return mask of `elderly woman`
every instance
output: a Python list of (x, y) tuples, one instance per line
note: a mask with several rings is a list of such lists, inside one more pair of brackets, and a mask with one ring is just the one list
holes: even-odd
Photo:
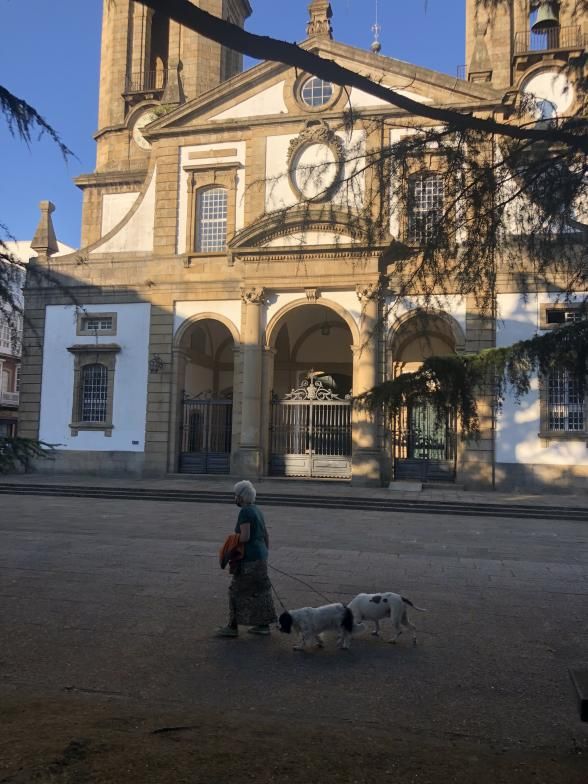
[(216, 635), (220, 637), (238, 637), (238, 625), (250, 626), (248, 633), (266, 636), (270, 634), (269, 624), (277, 620), (271, 593), (271, 584), (268, 577), (267, 567), (269, 540), (262, 512), (255, 505), (256, 491), (251, 482), (244, 480), (234, 486), (235, 504), (240, 507), (235, 533), (239, 535), (239, 541), (244, 547), (244, 554), (233, 577), (229, 589), (229, 621), (227, 625), (218, 629)]

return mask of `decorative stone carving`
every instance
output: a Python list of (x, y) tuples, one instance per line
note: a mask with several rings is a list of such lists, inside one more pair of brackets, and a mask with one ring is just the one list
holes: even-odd
[(337, 134), (329, 128), (328, 124), (324, 121), (308, 121), (306, 128), (296, 137), (291, 140), (288, 151), (287, 161), (290, 185), (299, 199), (308, 201), (321, 202), (329, 200), (339, 183), (343, 168), (345, 155), (343, 142)]
[(263, 287), (255, 287), (247, 288), (241, 287), (241, 297), (243, 301), (247, 304), (262, 304), (264, 300), (264, 293), (265, 291)]
[(308, 8), (310, 15), (310, 19), (307, 25), (307, 35), (310, 37), (324, 37), (332, 39), (332, 27), (330, 21), (332, 17), (332, 10), (329, 0), (313, 0)]
[(379, 281), (374, 283), (358, 284), (356, 288), (357, 297), (362, 304), (364, 304), (371, 300), (378, 298), (381, 294), (381, 284)]
[(330, 128), (327, 122), (323, 120), (319, 121), (313, 120), (309, 120), (303, 131), (296, 137), (290, 141), (288, 152), (288, 160), (289, 168), (293, 157), (298, 150), (304, 145), (321, 143), (335, 146), (339, 157), (342, 158), (344, 153), (343, 144), (341, 140)]
[(315, 303), (320, 295), (320, 292), (318, 288), (306, 288), (305, 293), (308, 301), (313, 304)]

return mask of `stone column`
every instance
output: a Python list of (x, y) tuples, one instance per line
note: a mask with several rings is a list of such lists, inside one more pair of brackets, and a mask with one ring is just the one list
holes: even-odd
[(271, 421), (271, 398), (273, 387), (275, 357), (277, 352), (276, 349), (266, 346), (263, 351), (263, 381), (261, 405), (261, 441), (263, 465), (263, 472), (267, 473), (268, 469), (269, 453), (270, 446), (269, 439), (269, 432)]
[[(378, 318), (380, 291), (379, 283), (358, 284), (356, 291), (361, 304), (360, 333), (359, 345), (353, 346), (353, 396), (357, 396), (370, 389), (378, 382), (378, 341), (379, 329)], [(378, 445), (377, 424), (375, 416), (368, 412), (354, 409), (352, 417), (352, 440), (353, 446), (352, 469), (352, 484), (367, 485), (381, 485), (381, 452)]]
[(264, 294), (264, 289), (260, 287), (241, 288), (244, 312), (244, 325), (242, 345), (241, 421), (238, 468), (244, 477), (258, 477), (262, 471), (261, 448), (261, 398), (262, 374), (261, 317)]

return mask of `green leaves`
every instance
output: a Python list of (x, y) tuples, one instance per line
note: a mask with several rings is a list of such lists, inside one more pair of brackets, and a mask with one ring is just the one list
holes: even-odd
[(0, 473), (8, 473), (17, 470), (19, 467), (28, 470), (33, 459), (55, 459), (55, 445), (33, 439), (18, 437), (0, 437)]
[(376, 410), (383, 408), (391, 418), (410, 400), (426, 399), (434, 405), (439, 423), (449, 408), (459, 415), (462, 436), (475, 436), (480, 432), (476, 400), (482, 395), (493, 395), (496, 407), (500, 408), (508, 391), (512, 391), (517, 400), (529, 391), (534, 374), (545, 375), (555, 368), (567, 371), (576, 382), (581, 395), (583, 395), (588, 375), (588, 319), (574, 324), (564, 326), (504, 348), (487, 349), (477, 354), (466, 354), (429, 357), (416, 372), (402, 374), (375, 387), (357, 398), (354, 403), (361, 409)]

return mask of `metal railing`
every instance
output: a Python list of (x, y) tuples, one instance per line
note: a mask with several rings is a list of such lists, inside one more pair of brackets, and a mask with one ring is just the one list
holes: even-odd
[(467, 80), (467, 65), (463, 64), (457, 66), (456, 73), (457, 78), (461, 80)]
[(532, 30), (516, 33), (515, 38), (514, 54), (518, 54), (555, 49), (569, 49), (584, 48), (585, 44), (585, 39), (581, 26), (569, 26), (563, 27), (555, 26), (539, 32), (533, 32)]
[(19, 392), (12, 392), (2, 391), (0, 394), (0, 402), (2, 405), (13, 406), (19, 406)]
[(167, 84), (168, 70), (159, 70), (157, 71), (148, 71), (130, 74), (126, 76), (125, 93), (134, 93), (149, 92), (163, 90)]

